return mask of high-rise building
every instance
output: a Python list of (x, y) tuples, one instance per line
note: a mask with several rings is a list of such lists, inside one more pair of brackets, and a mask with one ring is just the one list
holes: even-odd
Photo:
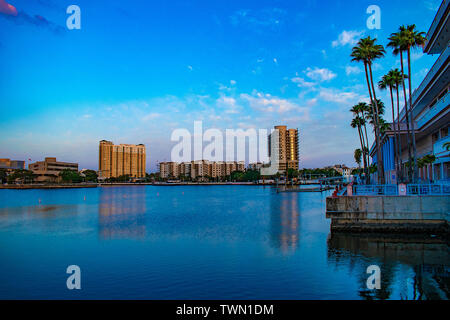
[[(278, 152), (279, 160), (279, 172), (285, 172), (289, 169), (299, 170), (299, 138), (298, 129), (289, 129), (285, 126), (276, 126), (274, 130), (278, 130), (279, 138), (279, 148)], [(271, 149), (273, 136), (272, 133), (269, 137), (269, 157), (271, 157)]]
[(114, 145), (113, 142), (102, 140), (99, 146), (99, 178), (116, 178), (122, 176), (127, 175), (133, 178), (140, 178), (145, 177), (146, 171), (146, 150), (143, 144), (136, 145), (126, 144)]

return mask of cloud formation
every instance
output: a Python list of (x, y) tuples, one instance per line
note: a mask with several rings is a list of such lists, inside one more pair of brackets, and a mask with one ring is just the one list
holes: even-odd
[(339, 36), (338, 39), (332, 42), (332, 46), (335, 47), (344, 46), (348, 45), (353, 46), (358, 42), (359, 38), (363, 35), (364, 31), (348, 31), (344, 30)]
[(337, 75), (330, 70), (325, 68), (319, 68), (315, 67), (314, 69), (308, 67), (304, 72), (307, 76), (313, 80), (320, 81), (320, 82), (329, 81), (335, 78)]

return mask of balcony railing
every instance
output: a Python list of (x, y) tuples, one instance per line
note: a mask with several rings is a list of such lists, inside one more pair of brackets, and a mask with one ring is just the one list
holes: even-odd
[[(450, 195), (450, 183), (440, 183), (438, 184), (411, 184), (407, 185), (406, 191), (406, 195), (409, 196), (434, 195)], [(395, 185), (358, 185), (353, 187), (353, 196), (398, 196), (399, 194), (398, 190), (399, 186)]]
[[(413, 91), (412, 98), (413, 104), (413, 108), (419, 101), (417, 100), (420, 95), (425, 89), (426, 87), (436, 74), (441, 68), (442, 66), (449, 57), (450, 55), (450, 47), (447, 47), (443, 53), (441, 55), (436, 61), (433, 66), (417, 89)], [(399, 118), (402, 119), (405, 117), (405, 109), (404, 106), (402, 110), (401, 110)], [(409, 106), (409, 102), (408, 100), (408, 104)]]
[(448, 58), (449, 58), (450, 54), (450, 47), (447, 47), (445, 50), (437, 60), (422, 82), (418, 88), (413, 92), (412, 96), (412, 100), (415, 104), (417, 103), (417, 99), (428, 84), (434, 77)]
[(449, 135), (446, 137), (441, 139), (434, 143), (433, 148), (433, 154), (436, 156), (441, 156), (441, 154), (443, 155), (448, 152), (444, 146), (445, 143), (450, 142), (450, 135)]
[(431, 108), (422, 116), (417, 120), (417, 124), (419, 129), (421, 128), (433, 118), (447, 107), (450, 103), (450, 92), (449, 92), (442, 98)]

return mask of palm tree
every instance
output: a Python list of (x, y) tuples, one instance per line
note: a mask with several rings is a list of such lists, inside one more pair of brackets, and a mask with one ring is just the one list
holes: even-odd
[(417, 48), (425, 43), (425, 33), (416, 31), (416, 25), (410, 25), (406, 27), (402, 25), (399, 29), (399, 32), (391, 34), (390, 41), (388, 46), (394, 49), (393, 51), (394, 55), (400, 54), (402, 73), (404, 74), (403, 52), (407, 52), (408, 60), (408, 72), (410, 76), (408, 77), (409, 91), (409, 101), (410, 107), (408, 112), (408, 104), (406, 96), (406, 88), (403, 77), (403, 88), (405, 100), (405, 110), (408, 134), (409, 135), (409, 120), (411, 121), (412, 131), (412, 140), (413, 156), (411, 153), (410, 137), (408, 136), (409, 157), (410, 162), (413, 158), (414, 163), (413, 172), (413, 180), (418, 181), (417, 153), (415, 136), (414, 121), (412, 118), (412, 107), (411, 62), (411, 49)]
[[(362, 126), (364, 121), (365, 123), (365, 120), (359, 116), (357, 116), (352, 120), (351, 125), (352, 128), (357, 128), (358, 130), (359, 137), (361, 146), (361, 150), (365, 150), (364, 136), (362, 130)], [(364, 169), (366, 170), (368, 167), (368, 165), (366, 157), (364, 157)]]
[(360, 179), (361, 181), (361, 167), (362, 157), (363, 153), (361, 149), (356, 149), (354, 153), (354, 157), (355, 161), (358, 165)]
[[(373, 61), (384, 56), (385, 53), (384, 46), (376, 44), (376, 39), (372, 39), (370, 36), (366, 38), (360, 39), (356, 46), (353, 48), (351, 53), (352, 61), (364, 63), (366, 78), (370, 98), (373, 107), (372, 114), (378, 114), (378, 108), (376, 94), (373, 82), (373, 78), (372, 67)], [(384, 173), (382, 151), (380, 141), (380, 131), (376, 116), (375, 119), (375, 136), (377, 152), (378, 181), (382, 185), (384, 182)]]
[[(380, 90), (385, 90), (389, 88), (391, 100), (392, 112), (392, 129), (394, 132), (394, 145), (397, 146), (399, 139), (397, 135), (397, 132), (395, 124), (395, 111), (394, 98), (393, 89), (397, 86), (395, 75), (395, 70), (390, 70), (387, 74), (383, 76), (381, 81), (379, 81), (378, 86)], [(398, 160), (400, 156), (398, 153), (398, 148), (395, 148), (394, 152), (395, 154), (394, 158), (396, 174), (397, 178), (399, 175), (399, 165)]]
[[(409, 76), (408, 79), (409, 93), (410, 111), (412, 114), (412, 87), (411, 58), (411, 50), (419, 47), (425, 44), (425, 33), (417, 31), (415, 24), (411, 25), (408, 25), (404, 31), (405, 37), (402, 38), (407, 49), (408, 67), (408, 72)], [(414, 181), (417, 182), (418, 180), (418, 175), (417, 154), (415, 136), (414, 120), (411, 114), (412, 134), (413, 143), (414, 163)]]
[[(392, 33), (389, 39), (389, 42), (387, 46), (393, 49), (393, 53), (395, 56), (400, 55), (401, 71), (402, 78), (401, 85), (402, 83), (403, 92), (405, 107), (405, 118), (407, 130), (408, 159), (408, 162), (412, 163), (411, 140), (411, 135), (409, 117), (409, 112), (407, 100), (405, 81), (404, 64), (403, 53), (406, 49), (403, 38), (405, 36), (402, 32), (402, 27), (400, 27), (400, 31), (396, 33)], [(408, 179), (411, 175), (410, 169), (408, 172)], [(400, 115), (398, 120), (400, 123)]]
[(407, 77), (409, 76), (402, 74), (401, 70), (400, 72), (397, 68), (392, 70), (392, 74), (391, 75), (395, 84), (397, 105), (397, 123), (398, 139), (396, 144), (396, 148), (398, 153), (398, 167), (399, 173), (398, 181), (402, 182), (404, 181), (403, 177), (402, 156), (401, 136), (400, 117), (400, 102), (399, 89), (404, 83), (403, 79), (409, 78)]
[[(369, 157), (368, 147), (369, 143), (367, 132), (366, 123), (366, 113), (368, 109), (368, 105), (365, 102), (361, 102), (351, 108), (350, 110), (356, 117), (360, 118), (359, 122), (361, 125), (360, 135), (361, 134), (360, 140), (362, 140), (362, 144), (361, 149), (364, 161), (364, 171), (366, 174), (367, 179), (369, 177), (368, 170), (368, 166), (370, 162)], [(362, 129), (362, 125), (364, 127), (365, 137), (362, 130)]]

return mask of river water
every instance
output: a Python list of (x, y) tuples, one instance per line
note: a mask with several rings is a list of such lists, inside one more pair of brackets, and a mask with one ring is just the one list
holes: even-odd
[[(435, 237), (403, 237), (399, 236), (330, 234), (330, 223), (325, 216), (325, 199), (331, 193), (276, 193), (272, 187), (245, 186), (128, 186), (88, 189), (46, 190), (0, 190), (0, 299), (362, 299), (447, 299), (450, 295), (450, 264), (448, 243)], [(81, 270), (81, 290), (68, 290), (66, 286), (67, 275), (66, 270), (69, 265), (78, 265)], [(367, 287), (367, 268), (373, 265), (379, 266), (381, 273), (381, 290), (372, 290)]]

